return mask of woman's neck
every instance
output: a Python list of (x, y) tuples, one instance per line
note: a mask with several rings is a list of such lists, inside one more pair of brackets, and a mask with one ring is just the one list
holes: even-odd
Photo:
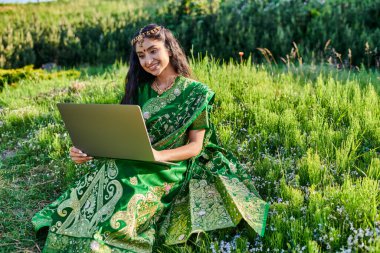
[(162, 85), (161, 89), (162, 88), (164, 88), (171, 84), (171, 83), (176, 76), (178, 76), (178, 74), (171, 65), (168, 65), (165, 69), (160, 75), (156, 76), (156, 79), (160, 85)]

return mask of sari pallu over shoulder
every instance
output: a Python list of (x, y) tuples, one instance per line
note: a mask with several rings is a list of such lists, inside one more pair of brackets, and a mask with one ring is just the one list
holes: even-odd
[(187, 140), (187, 129), (204, 110), (209, 110), (214, 97), (214, 92), (210, 90), (207, 86), (199, 82), (179, 76), (175, 81), (175, 83), (171, 89), (159, 97), (154, 97), (147, 101), (142, 107), (143, 116), (147, 127), (152, 145), (156, 149), (161, 150), (175, 148), (186, 144)]

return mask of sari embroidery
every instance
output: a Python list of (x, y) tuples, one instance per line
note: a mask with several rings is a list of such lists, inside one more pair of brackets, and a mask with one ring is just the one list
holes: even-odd
[(209, 128), (208, 119), (208, 114), (206, 109), (204, 110), (203, 110), (201, 114), (196, 118), (189, 128), (190, 129), (192, 130), (207, 129)]
[[(90, 237), (95, 233), (97, 224), (109, 218), (112, 214), (116, 204), (123, 193), (120, 181), (114, 180), (118, 173), (117, 168), (114, 164), (114, 160), (110, 160), (106, 170), (106, 164), (95, 175), (91, 174), (85, 176), (83, 181), (76, 188), (72, 188), (68, 199), (62, 202), (57, 208), (57, 213), (60, 218), (64, 218), (64, 221), (59, 220), (51, 227), (51, 231), (60, 234), (78, 237), (86, 236)], [(69, 213), (68, 209), (72, 211)]]
[[(177, 77), (175, 85), (160, 97), (154, 97), (147, 101), (142, 107), (143, 115), (146, 115), (145, 122), (149, 131), (149, 135), (152, 141), (153, 147), (160, 150), (177, 147), (181, 146), (185, 144), (186, 136), (185, 134), (187, 129), (206, 107), (215, 94), (205, 86), (199, 83), (183, 77)], [(147, 86), (144, 89), (151, 88)]]

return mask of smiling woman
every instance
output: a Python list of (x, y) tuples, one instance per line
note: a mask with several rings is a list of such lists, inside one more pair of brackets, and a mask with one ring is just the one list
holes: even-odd
[(162, 89), (167, 89), (172, 84), (175, 77), (179, 75), (189, 78), (191, 75), (191, 71), (184, 53), (177, 40), (169, 30), (163, 27), (152, 24), (143, 28), (137, 33), (132, 41), (133, 49), (130, 56), (130, 68), (126, 80), (126, 93), (122, 102), (126, 104), (134, 104), (139, 97), (136, 95), (137, 87), (143, 86), (140, 83), (149, 83), (153, 89), (162, 93)]
[[(174, 80), (177, 75), (176, 71), (170, 63), (169, 59), (172, 54), (165, 46), (163, 41), (157, 40), (147, 39), (145, 40), (141, 40), (140, 45), (136, 48), (136, 52), (138, 56), (140, 64), (144, 70), (154, 76), (156, 76), (155, 80), (152, 84), (153, 89), (160, 94), (169, 89), (173, 84)], [(169, 85), (165, 85), (165, 83), (169, 83)], [(170, 81), (166, 80), (164, 79), (169, 79)]]
[[(76, 182), (57, 200), (35, 215), (32, 221), (37, 231), (44, 227), (50, 227), (44, 250), (46, 252), (151, 252), (158, 229), (168, 245), (184, 243), (194, 234), (233, 227), (242, 222), (263, 237), (269, 205), (261, 199), (254, 187), (252, 180), (233, 155), (219, 145), (210, 116), (214, 94), (207, 86), (190, 78), (190, 69), (185, 56), (177, 41), (169, 30), (161, 26), (151, 24), (141, 29), (132, 40), (133, 49), (130, 58), (130, 67), (126, 79), (126, 92), (121, 104), (136, 104), (141, 107), (156, 160), (176, 162), (176, 165), (161, 165), (147, 162), (105, 159), (101, 166)], [(74, 147), (70, 151), (73, 162), (82, 163), (93, 159)]]
[(165, 46), (163, 41), (148, 39), (141, 41), (136, 49), (136, 52), (138, 56), (140, 64), (145, 71), (155, 76), (160, 76), (164, 70), (174, 75), (175, 71), (173, 67), (169, 63), (169, 58), (172, 54)]

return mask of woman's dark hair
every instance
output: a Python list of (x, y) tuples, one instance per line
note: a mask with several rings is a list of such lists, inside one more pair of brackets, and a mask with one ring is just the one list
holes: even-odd
[[(130, 56), (129, 63), (129, 69), (125, 81), (125, 94), (120, 104), (137, 104), (137, 91), (140, 86), (149, 83), (153, 82), (155, 76), (147, 72), (141, 67), (136, 51), (136, 45), (138, 42), (133, 44)], [(177, 74), (187, 77), (191, 77), (191, 71), (187, 60), (183, 50), (174, 36), (171, 31), (161, 26), (162, 27), (159, 31), (154, 34), (145, 34), (143, 38), (150, 38), (159, 40), (164, 42), (165, 46), (171, 53), (169, 60)], [(143, 33), (151, 30), (159, 26), (156, 24), (149, 24), (143, 28), (132, 37), (134, 38)]]

